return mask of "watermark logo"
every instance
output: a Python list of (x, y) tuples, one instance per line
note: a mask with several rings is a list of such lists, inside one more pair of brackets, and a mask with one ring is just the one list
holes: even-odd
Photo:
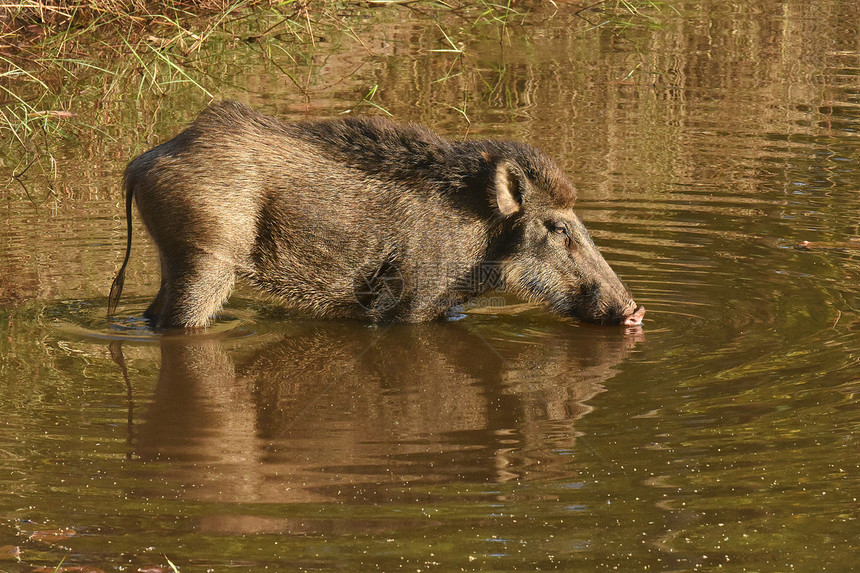
[(389, 264), (385, 264), (372, 274), (364, 275), (359, 279), (354, 287), (353, 294), (355, 301), (365, 310), (379, 313), (383, 313), (392, 309), (401, 301), (405, 288), (405, 281), (399, 269)]
[[(426, 264), (410, 268), (408, 284), (399, 267), (387, 261), (372, 272), (362, 275), (356, 282), (353, 293), (355, 301), (365, 310), (377, 313), (389, 311), (400, 303), (407, 289), (411, 292), (433, 296), (444, 292), (452, 299), (452, 305), (491, 289), (499, 289), (503, 282), (500, 263), (494, 262), (481, 262), (470, 267), (460, 264), (450, 262), (434, 264)], [(494, 300), (481, 306), (497, 306), (499, 301)]]

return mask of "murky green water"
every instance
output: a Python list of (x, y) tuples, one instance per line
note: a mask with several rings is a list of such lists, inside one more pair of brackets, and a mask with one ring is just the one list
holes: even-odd
[[(519, 6), (506, 25), (469, 15), (398, 8), (343, 9), (341, 26), (316, 29), (313, 42), (295, 43), (285, 31), (251, 43), (216, 34), (185, 70), (216, 97), (233, 97), (285, 118), (330, 117), (351, 108), (378, 85), (373, 101), (401, 120), (420, 121), (451, 137), (501, 137), (525, 140), (551, 152), (580, 188), (580, 216), (648, 314), (643, 329), (600, 328), (557, 319), (512, 300), (445, 323), (380, 327), (288, 317), (247, 289), (235, 293), (220, 323), (203, 336), (161, 336), (149, 332), (139, 316), (158, 287), (156, 257), (143, 232), (138, 235), (119, 321), (105, 320), (106, 293), (122, 255), (125, 233), (119, 179), (127, 159), (180, 130), (210, 99), (200, 89), (162, 67), (153, 80), (130, 63), (113, 62), (114, 76), (75, 67), (56, 102), (79, 115), (62, 123), (68, 137), (43, 139), (51, 155), (25, 154), (5, 131), (0, 225), (0, 571), (21, 572), (62, 564), (70, 571), (167, 571), (169, 558), (181, 571), (404, 570), (420, 571), (605, 570), (849, 571), (858, 555), (858, 384), (860, 373), (860, 9), (855, 2), (730, 2), (641, 4), (638, 14), (607, 4), (588, 10), (560, 2)], [(272, 25), (249, 19), (248, 30)], [(382, 113), (366, 103), (355, 112)], [(38, 159), (20, 179), (8, 179)]]

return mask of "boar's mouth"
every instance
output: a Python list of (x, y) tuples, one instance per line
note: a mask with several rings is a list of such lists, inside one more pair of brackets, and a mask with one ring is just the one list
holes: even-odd
[(585, 316), (580, 318), (585, 321), (603, 325), (641, 326), (646, 310), (643, 306), (637, 306), (634, 304), (630, 306), (635, 309), (627, 312), (611, 312), (601, 316), (593, 317)]
[(594, 283), (580, 289), (580, 295), (575, 306), (579, 312), (579, 316), (584, 320), (605, 325), (641, 326), (645, 313), (645, 308), (636, 304), (625, 287), (616, 279), (617, 285), (612, 285), (608, 288)]
[(580, 296), (561, 304), (550, 302), (550, 308), (557, 313), (594, 324), (607, 325), (638, 326), (642, 324), (646, 310), (643, 306), (639, 306), (631, 300), (625, 303), (599, 301), (597, 294), (598, 290), (593, 290), (589, 295), (584, 293)]

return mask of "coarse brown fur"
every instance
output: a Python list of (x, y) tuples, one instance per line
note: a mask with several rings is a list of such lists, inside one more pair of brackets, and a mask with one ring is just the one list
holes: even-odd
[(554, 312), (600, 323), (639, 323), (642, 316), (628, 292), (594, 246), (572, 209), (576, 191), (553, 161), (537, 149), (521, 143), (496, 141), (451, 142), (420, 126), (366, 118), (288, 123), (262, 115), (242, 104), (227, 101), (211, 105), (182, 133), (131, 161), (124, 176), (129, 233), (126, 257), (109, 296), (109, 314), (116, 310), (131, 246), (131, 203), (135, 199), (141, 218), (159, 250), (162, 278), (160, 292), (145, 313), (157, 327), (205, 327), (230, 294), (237, 276), (274, 295), (288, 307), (311, 316), (357, 318), (375, 321), (428, 321), (489, 288), (505, 288), (532, 300), (541, 300)]

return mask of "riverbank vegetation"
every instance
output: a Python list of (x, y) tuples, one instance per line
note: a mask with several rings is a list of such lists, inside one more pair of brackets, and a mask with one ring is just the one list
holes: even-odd
[[(386, 0), (361, 3), (303, 0), (17, 0), (0, 6), (0, 130), (26, 148), (32, 146), (33, 137), (47, 132), (56, 133), (62, 123), (76, 116), (71, 107), (78, 94), (69, 92), (71, 83), (79, 84), (80, 77), (100, 75), (104, 98), (114, 97), (120, 88), (125, 94), (165, 93), (179, 86), (193, 86), (211, 99), (212, 81), (207, 86), (207, 50), (223, 52), (239, 45), (274, 43), (298, 62), (302, 46), (311, 46), (335, 32), (350, 37), (358, 49), (369, 50), (353, 23), (366, 17), (364, 13), (383, 10), (438, 11), (461, 14), (465, 19), (503, 22), (514, 11), (510, 6), (461, 2), (457, 4), (428, 0), (404, 2)], [(286, 72), (297, 86), (301, 81)]]
[[(93, 73), (103, 74), (105, 85), (131, 67), (142, 75), (136, 91), (152, 90), (163, 93), (173, 83), (190, 83), (205, 91), (195, 73), (195, 57), (213, 39), (226, 37), (240, 41), (256, 41), (268, 33), (291, 33), (302, 43), (312, 38), (314, 21), (318, 16), (308, 4), (294, 0), (275, 2), (260, 0), (240, 0), (232, 2), (221, 0), (21, 0), (0, 7), (0, 129), (7, 128), (20, 143), (35, 132), (48, 128), (55, 122), (72, 116), (73, 112), (56, 107), (56, 98), (70, 79)], [(242, 34), (239, 29), (252, 17), (273, 20), (272, 24), (256, 34)]]
[[(159, 92), (176, 83), (192, 84), (206, 93), (199, 69), (195, 69), (195, 58), (213, 42), (260, 43), (275, 39), (282, 43), (311, 44), (335, 30), (351, 37), (359, 48), (367, 49), (366, 40), (354, 26), (356, 21), (371, 19), (374, 12), (397, 9), (428, 14), (437, 21), (433, 13), (456, 17), (464, 25), (496, 25), (501, 39), (509, 22), (523, 22), (536, 2), (508, 0), (468, 2), (464, 0), (370, 0), (359, 2), (324, 0), (13, 0), (0, 6), (0, 129), (11, 129), (18, 139), (38, 124), (67, 117), (69, 110), (45, 108), (46, 98), (56, 95), (67, 78), (97, 72), (112, 77), (131, 67), (142, 76), (137, 92), (147, 89)], [(585, 20), (592, 14), (596, 28), (621, 15), (648, 22), (644, 9), (667, 10), (667, 4), (646, 0), (614, 0), (564, 4), (564, 10), (573, 10)], [(455, 38), (439, 25), (444, 44), (438, 51), (458, 52)], [(554, 0), (546, 4), (559, 8)]]
[[(187, 107), (200, 108), (212, 99), (250, 93), (260, 98), (273, 85), (298, 92), (309, 106), (324, 105), (357, 69), (377, 65), (394, 53), (392, 45), (422, 45), (420, 51), (434, 63), (420, 73), (430, 86), (450, 86), (445, 97), (430, 99), (427, 104), (454, 111), (466, 125), (470, 122), (465, 100), (474, 100), (474, 85), (503, 99), (505, 72), (474, 58), (473, 43), (489, 42), (507, 43), (514, 27), (562, 12), (576, 15), (585, 30), (627, 29), (654, 24), (654, 16), (671, 12), (669, 5), (648, 0), (569, 3), (558, 1), (370, 0), (361, 2), (328, 0), (14, 0), (0, 5), (0, 162), (5, 184), (21, 189), (21, 174), (43, 174), (50, 188), (58, 170), (55, 152), (62, 141), (117, 138), (117, 120), (127, 126), (135, 124), (134, 106), (167, 100), (165, 96), (184, 98)], [(367, 80), (353, 101), (333, 112), (349, 111), (360, 105), (378, 106), (377, 79)], [(395, 30), (395, 23), (408, 18), (423, 22), (411, 36)], [(241, 70), (265, 61), (272, 75), (243, 76)], [(393, 23), (380, 38), (368, 31), (381, 21)], [(139, 115), (151, 118), (151, 111)]]

